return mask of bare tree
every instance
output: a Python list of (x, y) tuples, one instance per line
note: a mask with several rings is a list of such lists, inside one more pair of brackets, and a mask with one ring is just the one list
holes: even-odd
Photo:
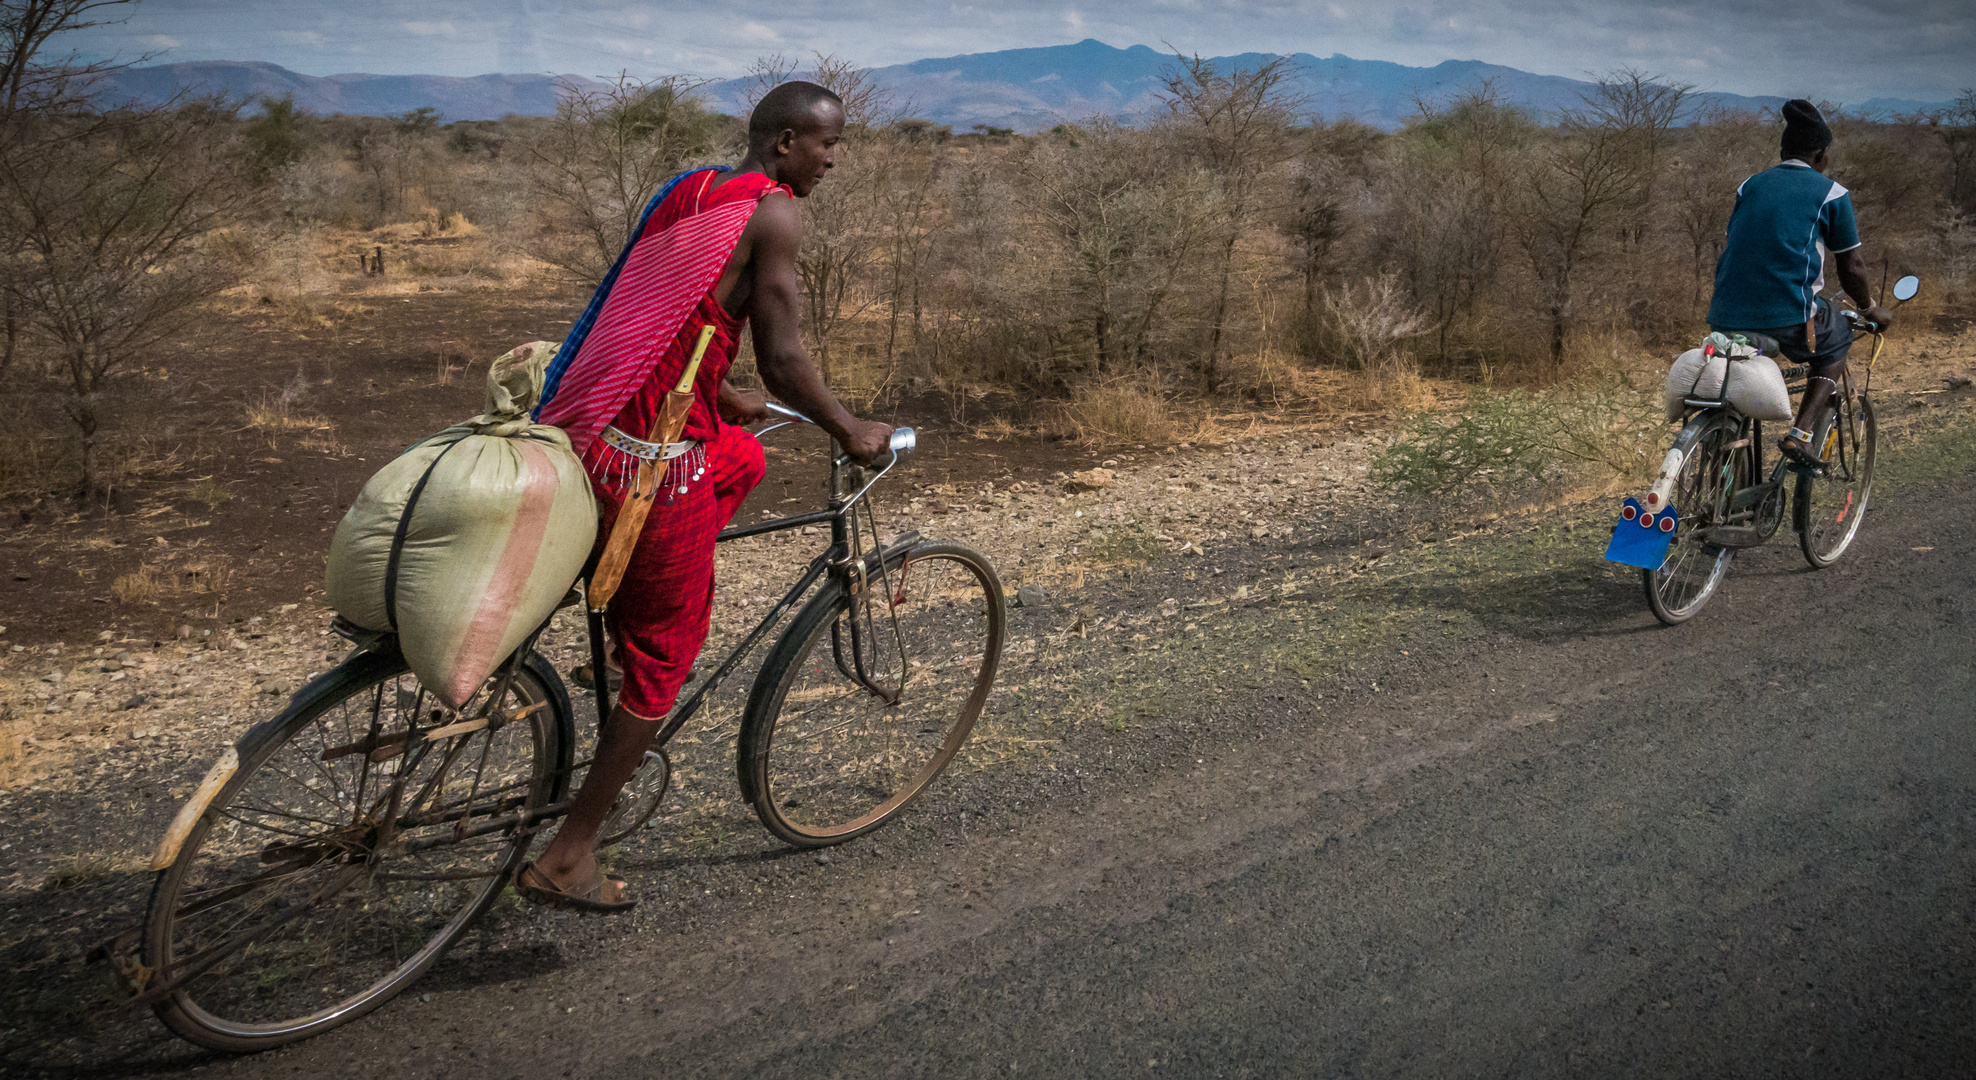
[(1294, 156), (1295, 147), (1286, 134), (1302, 102), (1284, 88), (1283, 81), (1294, 69), (1294, 60), (1282, 55), (1222, 73), (1207, 59), (1175, 53), (1178, 67), (1163, 79), (1168, 122), (1180, 136), (1180, 143), (1216, 181), (1221, 222), (1214, 296), (1209, 317), (1209, 343), (1198, 369), (1202, 388), (1212, 391), (1218, 383), (1230, 310), (1229, 291), (1237, 247), (1254, 222), (1259, 184), (1264, 175)]
[(53, 115), (15, 124), (39, 129), (39, 138), (10, 140), (0, 152), (3, 234), (16, 240), (0, 287), (33, 336), (46, 344), (66, 378), (67, 410), (82, 438), (80, 489), (85, 496), (102, 491), (98, 438), (103, 421), (102, 386), (116, 371), (189, 323), (196, 306), (232, 281), (232, 266), (208, 243), (214, 230), (240, 220), (258, 201), (237, 147), (227, 145), (236, 129), (234, 111), (211, 102), (172, 103), (156, 109), (125, 109), (102, 115)]
[[(841, 98), (847, 126), (830, 179), (803, 201), (804, 243), (797, 264), (804, 293), (806, 323), (815, 357), (826, 378), (830, 376), (839, 329), (868, 310), (876, 297), (860, 288), (900, 227), (888, 211), (887, 192), (893, 182), (888, 173), (898, 156), (885, 131), (907, 115), (868, 70), (834, 55), (817, 54), (812, 78)], [(756, 62), (763, 93), (773, 86), (765, 80), (789, 69), (778, 59)]]
[(1949, 108), (1931, 117), (1931, 124), (1947, 155), (1946, 196), (1952, 206), (1965, 213), (1976, 214), (1976, 88), (1965, 88)]
[(1506, 105), (1492, 83), (1486, 81), (1439, 106), (1418, 103), (1418, 114), (1401, 134), (1390, 209), (1395, 218), (1392, 249), (1404, 283), (1426, 310), (1441, 359), (1449, 358), (1449, 337), (1457, 321), (1469, 313), (1495, 273), (1504, 241), (1504, 204), (1508, 194), (1512, 156), (1531, 140), (1532, 126), (1520, 112)]
[(1219, 220), (1211, 210), (1210, 178), (1163, 150), (1158, 133), (1129, 130), (1101, 118), (1043, 139), (1016, 162), (1028, 207), (1065, 262), (1072, 306), (1089, 331), (1096, 373), (1102, 376), (1148, 364), (1148, 347), (1163, 319), (1172, 321), (1166, 305), (1190, 274), (1198, 273), (1200, 254), (1211, 245)]
[(1575, 312), (1579, 272), (1601, 233), (1618, 211), (1633, 204), (1641, 179), (1641, 161), (1622, 132), (1582, 113), (1566, 113), (1554, 136), (1538, 146), (1529, 158), (1512, 202), (1517, 236), (1536, 282), (1548, 327), (1548, 356), (1553, 373), (1562, 368), (1567, 330)]
[[(92, 17), (108, 9), (126, 6), (134, 0), (0, 0), (0, 143), (17, 146), (43, 135), (18, 121), (38, 113), (74, 108), (95, 77), (125, 65), (111, 62), (84, 63), (73, 52), (51, 62), (41, 54), (51, 40), (63, 33), (121, 21)], [(22, 318), (10, 291), (0, 288), (0, 379), (8, 374), (20, 350)], [(21, 254), (23, 238), (16, 234), (0, 235), (0, 274)]]
[(108, 9), (128, 6), (135, 0), (0, 0), (0, 122), (24, 110), (49, 107), (86, 88), (92, 77), (125, 66), (129, 63), (99, 62), (83, 63), (73, 52), (53, 62), (40, 55), (51, 39), (60, 34), (123, 21), (93, 17)]
[(768, 91), (794, 77), (799, 66), (797, 62), (779, 53), (770, 56), (758, 57), (749, 65), (744, 96), (746, 108), (750, 113)]
[(935, 236), (934, 200), (941, 161), (938, 145), (945, 140), (948, 131), (921, 120), (896, 122), (885, 131), (874, 148), (885, 161), (878, 189), (884, 212), (880, 218), (886, 237), (886, 302), (888, 315), (885, 351), (888, 378), (894, 369), (902, 315), (909, 311), (916, 345), (922, 318), (922, 273)]
[(550, 208), (553, 227), (536, 246), (535, 254), (587, 287), (600, 282), (623, 248), (647, 201), (667, 178), (692, 161), (710, 156), (718, 150), (716, 119), (694, 94), (700, 83), (679, 75), (646, 81), (622, 74), (595, 90), (565, 82), (556, 115), (529, 149), (532, 192)]

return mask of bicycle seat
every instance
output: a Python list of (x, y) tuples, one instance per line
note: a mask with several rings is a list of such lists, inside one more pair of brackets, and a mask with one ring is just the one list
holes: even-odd
[(1750, 345), (1764, 355), (1773, 356), (1779, 355), (1780, 349), (1779, 342), (1775, 338), (1762, 334), (1750, 332), (1744, 332), (1740, 335), (1747, 340)]

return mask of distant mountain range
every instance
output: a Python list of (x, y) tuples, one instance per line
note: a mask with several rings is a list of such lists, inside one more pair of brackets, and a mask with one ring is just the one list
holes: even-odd
[(114, 72), (100, 80), (97, 92), (100, 100), (156, 102), (180, 92), (221, 93), (252, 102), (291, 94), (298, 107), (314, 114), (392, 115), (426, 107), (436, 108), (447, 120), (492, 120), (507, 115), (551, 115), (556, 111), (558, 77), (544, 74), (519, 75), (493, 74), (471, 77), (412, 75), (341, 74), (324, 77), (309, 76), (266, 62), (208, 61), (133, 67)]
[[(1163, 76), (1176, 63), (1171, 55), (1140, 45), (1120, 49), (1090, 38), (1075, 44), (928, 59), (873, 70), (874, 79), (917, 115), (963, 132), (978, 125), (1032, 132), (1102, 113), (1131, 123), (1155, 113)], [(449, 120), (486, 120), (510, 114), (547, 115), (555, 112), (558, 76), (489, 74), (472, 78), (354, 74), (313, 77), (261, 62), (196, 62), (131, 68), (105, 78), (103, 93), (115, 99), (159, 100), (181, 90), (218, 91), (250, 100), (291, 94), (298, 106), (314, 113), (392, 114), (430, 106)], [(1385, 129), (1402, 125), (1421, 101), (1437, 102), (1487, 83), (1505, 100), (1547, 119), (1581, 102), (1593, 83), (1474, 61), (1448, 61), (1427, 69), (1388, 62), (1296, 54), (1287, 89), (1305, 98), (1310, 111), (1328, 119), (1351, 117)], [(713, 107), (735, 114), (746, 112), (747, 79), (710, 83), (702, 92)], [(1947, 103), (1874, 98), (1846, 106), (1856, 112), (1905, 113), (1946, 107)], [(1698, 102), (1748, 109), (1777, 108), (1782, 97), (1699, 93)], [(1215, 58), (1216, 65), (1251, 65), (1269, 59), (1268, 53)]]

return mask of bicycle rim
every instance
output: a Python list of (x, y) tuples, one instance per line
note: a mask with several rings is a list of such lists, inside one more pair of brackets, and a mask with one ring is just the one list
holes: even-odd
[(1728, 488), (1724, 467), (1741, 468), (1743, 464), (1732, 459), (1725, 447), (1737, 430), (1726, 420), (1709, 428), (1700, 435), (1685, 461), (1670, 500), (1679, 513), (1679, 523), (1660, 568), (1642, 570), (1642, 582), (1651, 610), (1662, 623), (1673, 626), (1692, 618), (1715, 594), (1733, 559), (1734, 551), (1702, 543), (1701, 532), (1715, 525), (1725, 507)]
[(991, 567), (977, 553), (954, 545), (921, 545), (868, 581), (854, 596), (837, 589), (811, 602), (771, 656), (751, 697), (741, 736), (743, 789), (766, 827), (791, 845), (810, 847), (838, 843), (878, 828), (901, 811), (939, 775), (965, 742), (993, 684), (1005, 632), (1001, 587)]
[(1806, 559), (1815, 569), (1830, 566), (1844, 554), (1857, 535), (1871, 495), (1873, 469), (1877, 453), (1877, 426), (1870, 401), (1862, 395), (1853, 400), (1849, 414), (1841, 411), (1844, 403), (1836, 402), (1823, 415), (1814, 434), (1814, 446), (1820, 447), (1825, 465), (1822, 476), (1800, 475), (1796, 487), (1800, 545)]
[[(374, 1009), (421, 975), (497, 896), (531, 839), (520, 816), (559, 798), (568, 775), (569, 705), (559, 681), (538, 657), (519, 667), (496, 702), (498, 675), (456, 714), (440, 707), (394, 653), (360, 655), (298, 697), (287, 714), (242, 740), (239, 771), (220, 791), (155, 885), (145, 936), (145, 962), (158, 981), (206, 968), (155, 1007), (160, 1018), (179, 1035), (215, 1050), (263, 1050), (326, 1031)], [(407, 750), (405, 735), (414, 718), (423, 731)]]

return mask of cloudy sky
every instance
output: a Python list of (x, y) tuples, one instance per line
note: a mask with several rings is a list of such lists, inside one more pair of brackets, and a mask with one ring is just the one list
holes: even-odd
[(349, 72), (461, 75), (519, 72), (739, 75), (758, 55), (831, 52), (874, 66), (955, 54), (1068, 43), (1091, 36), (1119, 47), (1140, 44), (1217, 56), (1249, 51), (1349, 56), (1426, 66), (1450, 59), (1478, 60), (1567, 77), (1631, 66), (1714, 90), (1753, 94), (1788, 94), (1855, 102), (1877, 96), (1943, 101), (1976, 82), (1976, 3), (1966, 0), (1241, 0), (1101, 0), (1072, 4), (1011, 0), (939, 3), (898, 0), (617, 0), (140, 0), (125, 23), (72, 34), (65, 45), (89, 55), (154, 55), (158, 62), (218, 59), (266, 60), (312, 76)]

